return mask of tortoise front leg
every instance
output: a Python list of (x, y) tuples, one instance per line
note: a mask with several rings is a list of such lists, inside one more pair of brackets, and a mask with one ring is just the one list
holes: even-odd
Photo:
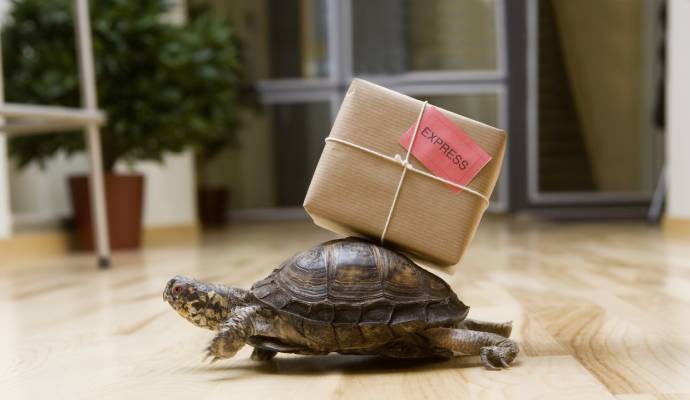
[(461, 353), (467, 355), (479, 355), (485, 367), (489, 369), (497, 369), (503, 367), (508, 367), (518, 354), (519, 350), (517, 343), (502, 336), (493, 333), (476, 331), (465, 329), (441, 328), (431, 328), (421, 333), (428, 338), (433, 346), (450, 350), (456, 353)]
[(248, 338), (256, 333), (254, 319), (258, 317), (258, 313), (259, 307), (253, 306), (243, 306), (233, 310), (232, 315), (212, 340), (206, 350), (206, 358), (212, 358), (211, 363), (220, 359), (231, 358), (246, 344)]
[(456, 328), (461, 329), (466, 329), (475, 331), (479, 331), (493, 333), (502, 336), (506, 338), (510, 337), (512, 330), (512, 321), (505, 322), (499, 323), (470, 319), (469, 318), (459, 322), (456, 326)]

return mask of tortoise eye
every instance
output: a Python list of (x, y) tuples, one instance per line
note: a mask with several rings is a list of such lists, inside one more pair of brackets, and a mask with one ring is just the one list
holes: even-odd
[(172, 287), (172, 292), (174, 295), (178, 295), (180, 294), (182, 290), (182, 286), (178, 284), (177, 284)]

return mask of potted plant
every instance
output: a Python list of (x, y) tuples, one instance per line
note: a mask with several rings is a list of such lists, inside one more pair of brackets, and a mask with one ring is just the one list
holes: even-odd
[[(164, 0), (100, 0), (92, 3), (91, 20), (99, 107), (107, 113), (108, 123), (101, 129), (102, 147), (112, 248), (136, 247), (140, 241), (143, 187), (143, 176), (117, 173), (114, 167), (140, 160), (161, 160), (166, 153), (207, 147), (211, 143), (225, 143), (234, 133), (241, 71), (235, 35), (228, 21), (210, 13), (197, 13), (184, 25), (169, 24), (163, 17), (168, 10), (168, 2)], [(79, 106), (79, 85), (71, 0), (13, 0), (2, 33), (6, 99), (12, 102)], [(20, 168), (35, 161), (41, 165), (59, 152), (70, 154), (84, 150), (83, 136), (74, 134), (15, 137), (10, 142), (10, 153)], [(86, 176), (69, 179), (81, 248), (91, 247)]]
[[(198, 218), (204, 227), (215, 227), (222, 226), (226, 221), (226, 217), (232, 194), (227, 184), (213, 172), (219, 169), (214, 165), (214, 161), (222, 154), (224, 149), (232, 148), (238, 146), (237, 135), (227, 134), (205, 135), (203, 140), (199, 141), (195, 149)], [(222, 28), (211, 26), (223, 20), (206, 17), (216, 12), (207, 1), (187, 1), (187, 5), (190, 17), (206, 29), (196, 31), (202, 35), (209, 35), (205, 40), (208, 43), (214, 43), (219, 47), (226, 46), (225, 40), (217, 41), (216, 32)], [(248, 110), (259, 108), (253, 87), (249, 85), (243, 70), (236, 67), (233, 71), (241, 89), (237, 93), (239, 103)], [(237, 119), (227, 121), (223, 128), (227, 131), (236, 131), (238, 124), (237, 111), (231, 115)], [(235, 41), (236, 55), (239, 59), (238, 66), (244, 64), (242, 58), (241, 44), (234, 35), (231, 39)]]

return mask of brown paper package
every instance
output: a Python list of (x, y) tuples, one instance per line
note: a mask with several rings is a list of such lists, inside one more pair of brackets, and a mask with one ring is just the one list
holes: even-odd
[[(305, 209), (317, 225), (339, 234), (361, 236), (379, 242), (403, 169), (402, 165), (337, 142), (326, 142), (304, 202)], [(465, 191), (456, 192), (448, 185), (416, 173), (407, 172), (385, 238), (384, 245), (409, 254), (426, 265), (446, 268), (457, 264), (471, 241), (485, 208), (484, 199)], [(329, 136), (351, 142), (379, 153), (393, 157), (397, 154), (404, 158), (406, 151), (399, 143), (400, 137), (416, 122), (423, 102), (363, 80), (355, 79), (351, 84), (335, 120)], [(491, 155), (492, 159), (467, 186), (490, 198), (500, 171), (505, 148), (505, 133), (501, 130), (439, 108), (443, 114), (460, 127), (480, 146)], [(410, 160), (415, 168), (430, 172), (411, 155)]]

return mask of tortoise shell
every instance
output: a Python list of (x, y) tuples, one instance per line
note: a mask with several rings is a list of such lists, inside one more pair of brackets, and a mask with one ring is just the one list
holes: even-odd
[(407, 257), (363, 239), (347, 238), (324, 243), (294, 256), (265, 278), (252, 286), (251, 292), (259, 301), (284, 315), (306, 335), (325, 344), (333, 342), (343, 347), (356, 347), (364, 342), (384, 341), (404, 333), (437, 326), (449, 326), (464, 319), (469, 310), (443, 280), (418, 266)]

